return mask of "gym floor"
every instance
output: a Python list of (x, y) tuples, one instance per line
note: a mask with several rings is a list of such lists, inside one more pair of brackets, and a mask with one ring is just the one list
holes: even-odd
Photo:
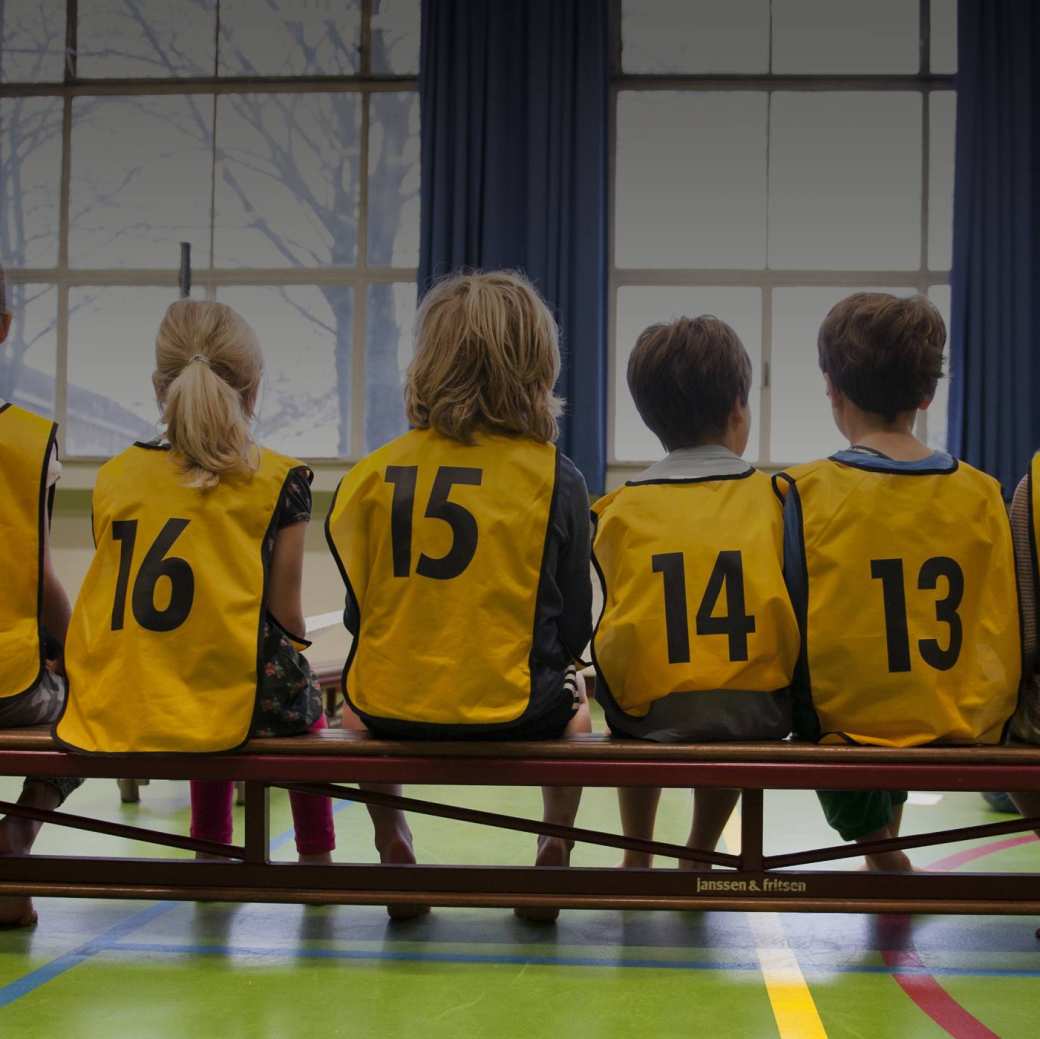
[[(420, 921), (391, 924), (381, 907), (320, 907), (37, 899), (41, 923), (32, 931), (0, 933), (0, 1037), (11, 1039), (131, 1036), (135, 1039), (421, 1036), (425, 1039), (652, 1036), (771, 1037), (1035, 1037), (1040, 988), (1040, 943), (1034, 918), (960, 917), (877, 918), (849, 915), (564, 911), (555, 928), (520, 922), (509, 911), (439, 909)], [(418, 855), (427, 862), (527, 863), (533, 855), (534, 838), (446, 821), (412, 818)], [(91, 781), (70, 800), (70, 810), (149, 827), (188, 832), (188, 784), (156, 781), (143, 789), (140, 805), (120, 805), (115, 782)], [(1040, 847), (1033, 838), (1019, 837), (913, 852), (916, 865), (942, 869), (1040, 870)], [(831, 839), (812, 794), (779, 792), (766, 795), (767, 851), (793, 850)], [(999, 819), (975, 794), (914, 795), (904, 817), (907, 832)], [(535, 789), (425, 788), (420, 796), (537, 816), (541, 802)], [(343, 803), (337, 813), (338, 860), (373, 861), (371, 837), (364, 809)], [(128, 846), (118, 839), (45, 828), (36, 848), (51, 853), (121, 854)], [(669, 790), (663, 798), (658, 836), (681, 843), (689, 822), (689, 792)], [(617, 828), (616, 798), (613, 790), (587, 790), (577, 824)], [(278, 859), (295, 855), (286, 797), (272, 794), (272, 826)], [(574, 852), (577, 865), (612, 865), (619, 853), (585, 846)], [(0, 797), (14, 799), (20, 783), (3, 779)]]

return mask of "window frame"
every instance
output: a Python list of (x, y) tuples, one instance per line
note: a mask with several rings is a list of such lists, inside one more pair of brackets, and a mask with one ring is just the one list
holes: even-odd
[[(618, 318), (620, 289), (632, 286), (757, 288), (761, 293), (761, 367), (756, 377), (752, 400), (758, 416), (758, 451), (748, 453), (759, 468), (773, 472), (794, 464), (794, 460), (770, 457), (772, 406), (772, 325), (774, 289), (792, 287), (846, 287), (853, 290), (872, 285), (914, 290), (926, 295), (935, 287), (950, 284), (950, 270), (928, 268), (931, 153), (931, 95), (938, 92), (955, 92), (955, 74), (935, 73), (931, 70), (931, 0), (918, 0), (919, 42), (917, 73), (840, 74), (662, 74), (626, 73), (623, 67), (622, 12), (623, 0), (611, 0), (610, 31), (608, 286), (608, 392), (607, 421), (608, 469), (618, 478), (648, 466), (654, 459), (619, 459), (616, 449), (616, 401), (619, 378), (625, 378), (618, 359)], [(922, 95), (922, 129), (920, 261), (917, 270), (841, 270), (770, 268), (768, 264), (760, 269), (619, 268), (616, 263), (616, 223), (619, 96), (624, 92), (747, 92), (767, 94), (767, 137), (770, 131), (772, 97), (775, 92), (912, 92)], [(927, 440), (928, 411), (919, 412), (916, 434)], [(767, 220), (770, 176), (767, 145), (766, 188)], [(769, 64), (772, 69), (773, 41), (770, 25)]]
[[(59, 444), (63, 455), (90, 473), (109, 456), (66, 454), (64, 441), (68, 404), (69, 297), (72, 288), (139, 287), (178, 288), (179, 264), (158, 268), (74, 268), (69, 265), (72, 112), (73, 102), (78, 98), (171, 95), (297, 94), (357, 94), (360, 101), (358, 215), (355, 264), (351, 266), (295, 267), (214, 267), (211, 254), (204, 265), (192, 264), (192, 286), (212, 301), (221, 288), (349, 285), (354, 289), (351, 347), (350, 451), (345, 455), (325, 455), (307, 459), (319, 467), (342, 467), (342, 463), (353, 463), (368, 453), (365, 444), (365, 377), (368, 286), (405, 283), (417, 288), (418, 268), (368, 264), (370, 107), (373, 94), (418, 92), (418, 75), (377, 74), (372, 71), (372, 36), (373, 0), (361, 0), (358, 73), (348, 76), (218, 76), (216, 66), (212, 77), (80, 78), (77, 70), (78, 0), (66, 0), (66, 19), (64, 76), (61, 82), (0, 83), (0, 99), (43, 97), (63, 100), (57, 262), (53, 268), (5, 267), (7, 283), (53, 286), (57, 291), (57, 306), (54, 416), (59, 425)], [(211, 229), (214, 201), (211, 196)], [(171, 260), (178, 260), (171, 247)]]

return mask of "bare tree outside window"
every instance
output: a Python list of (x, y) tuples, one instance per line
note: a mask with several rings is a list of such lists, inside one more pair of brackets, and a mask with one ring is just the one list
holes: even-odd
[[(358, 456), (404, 430), (400, 377), (410, 357), (418, 249), (419, 108), (414, 77), (418, 55), (418, 0), (262, 0), (189, 0), (176, 19), (162, 0), (79, 0), (76, 47), (55, 83), (52, 56), (66, 41), (66, 4), (43, 8), (0, 0), (0, 70), (9, 66), (16, 42), (22, 83), (0, 85), (0, 255), (9, 271), (16, 319), (12, 348), (0, 358), (0, 394), (16, 399), (31, 381), (37, 408), (44, 397), (67, 428), (67, 454), (102, 457), (155, 430), (155, 403), (130, 389), (130, 381), (150, 374), (152, 343), (164, 303), (175, 298), (179, 241), (192, 242), (194, 295), (228, 300), (256, 326), (267, 357), (267, 384), (258, 421), (259, 436), (271, 446), (313, 458)], [(48, 327), (40, 321), (48, 299), (53, 313)], [(49, 399), (29, 367), (52, 386)]]

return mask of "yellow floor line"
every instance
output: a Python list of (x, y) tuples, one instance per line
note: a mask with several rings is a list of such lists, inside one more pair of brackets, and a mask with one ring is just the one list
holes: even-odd
[[(780, 1039), (827, 1039), (827, 1034), (795, 954), (788, 944), (784, 929), (778, 914), (769, 912), (755, 912), (747, 915), (756, 943), (756, 952)], [(728, 850), (732, 851), (740, 845), (740, 815), (737, 809), (727, 824), (723, 838)]]

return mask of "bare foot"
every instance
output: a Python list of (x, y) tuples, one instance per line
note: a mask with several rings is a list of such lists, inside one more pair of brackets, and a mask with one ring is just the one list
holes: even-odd
[[(377, 847), (381, 863), (409, 865), (417, 863), (410, 830), (397, 830), (390, 838), (380, 841)], [(391, 920), (398, 922), (418, 918), (430, 912), (430, 906), (410, 903), (398, 903), (387, 906), (387, 913)]]
[[(0, 929), (30, 928), (36, 924), (37, 916), (30, 896), (12, 896), (0, 898)], [(17, 825), (21, 820), (9, 819), (0, 820), (0, 856), (20, 856), (26, 853), (25, 827)]]
[(653, 856), (649, 854), (630, 850), (624, 850), (623, 859), (617, 868), (624, 869), (650, 869), (653, 865)]
[(866, 856), (863, 870), (869, 872), (890, 872), (909, 873), (916, 872), (909, 858), (904, 852), (894, 851), (875, 855)]
[[(562, 839), (542, 836), (538, 840), (538, 849), (535, 863), (535, 867), (569, 867), (573, 843)], [(559, 915), (559, 907), (524, 906), (513, 909), (518, 918), (531, 922), (544, 923), (554, 923)]]

